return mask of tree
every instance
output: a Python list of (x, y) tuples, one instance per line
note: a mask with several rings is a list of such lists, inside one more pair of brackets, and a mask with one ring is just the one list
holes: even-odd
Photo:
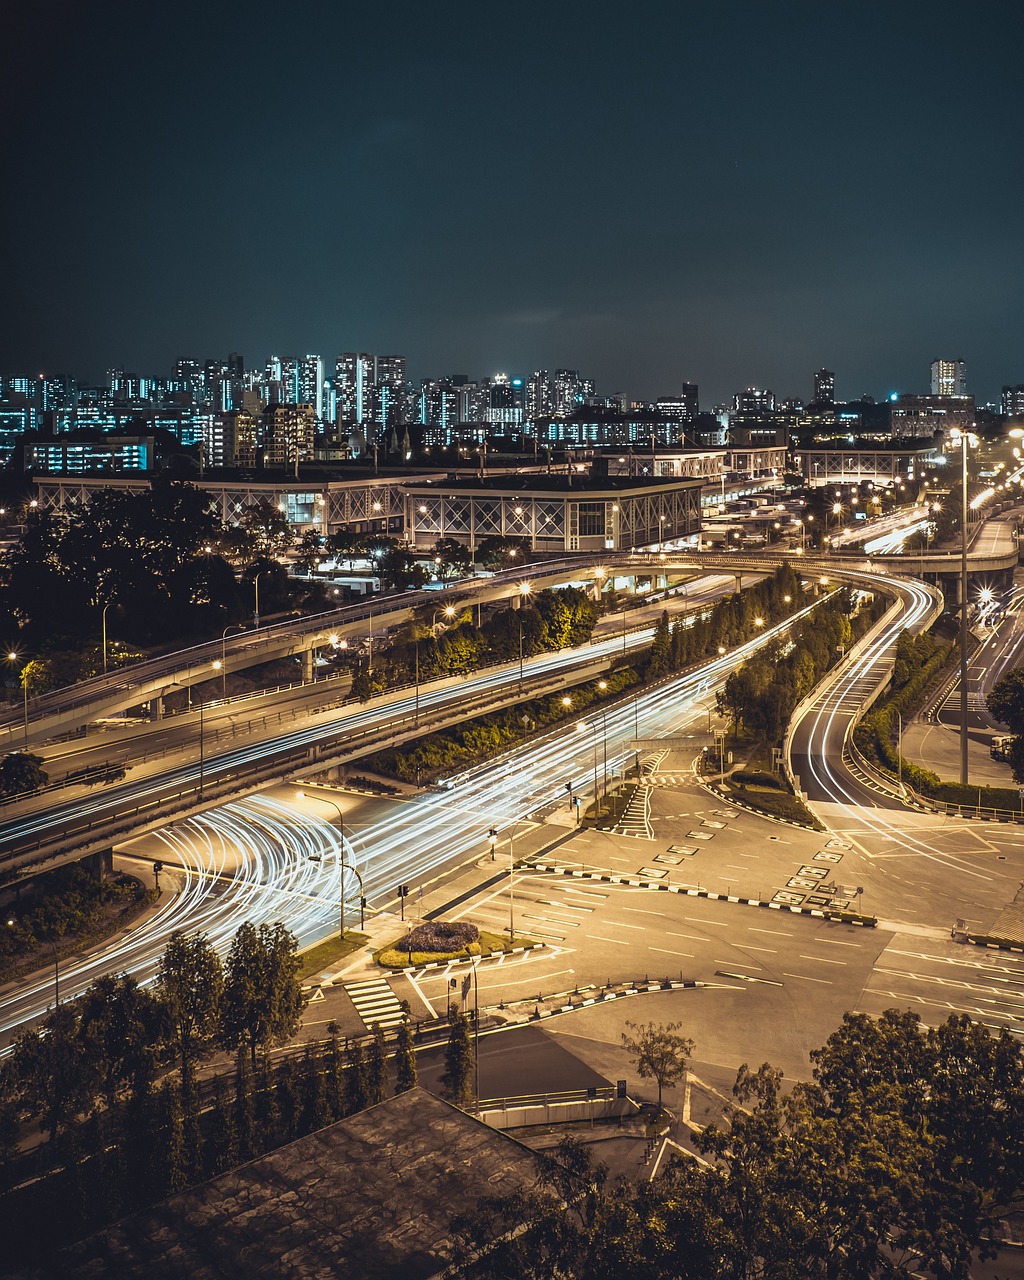
[(43, 766), (43, 758), (27, 752), (13, 752), (4, 756), (0, 764), (0, 796), (8, 796), (21, 795), (34, 792), (47, 785), (49, 777)]
[(469, 1104), (473, 1095), (473, 1079), (475, 1058), (468, 1019), (464, 1011), (459, 1009), (453, 1013), (448, 1043), (445, 1052), (445, 1070), (440, 1079), (446, 1095), (456, 1106), (464, 1107)]
[(1024, 668), (1017, 668), (998, 681), (987, 696), (986, 703), (989, 712), (999, 723), (1004, 724), (1013, 734), (1024, 735)]
[(437, 568), (439, 577), (444, 578), (467, 576), (471, 567), (472, 559), (469, 549), (455, 538), (443, 537), (437, 540), (430, 552)]
[(294, 532), (284, 511), (267, 499), (261, 499), (243, 509), (238, 523), (245, 532), (250, 535), (257, 550), (264, 556), (269, 556), (288, 547), (294, 539)]
[(652, 681), (669, 671), (671, 664), (672, 647), (668, 613), (664, 611), (656, 624), (652, 641), (644, 667), (644, 680)]
[(40, 1027), (23, 1033), (14, 1041), (13, 1069), (27, 1107), (48, 1133), (50, 1142), (56, 1144), (77, 1117), (91, 1108), (101, 1081), (98, 1061), (92, 1045), (80, 1033), (80, 1019), (77, 1007), (72, 1002), (57, 1006), (47, 1014)]
[(368, 1085), (366, 1065), (361, 1046), (357, 1040), (349, 1051), (349, 1065), (345, 1081), (345, 1098), (346, 1114), (353, 1114), (365, 1109), (368, 1104)]
[(491, 535), (479, 540), (475, 554), (476, 561), (487, 569), (495, 570), (513, 567), (526, 561), (530, 554), (531, 548), (530, 539)]
[(299, 976), (300, 964), (295, 936), (280, 923), (255, 925), (246, 921), (236, 933), (227, 958), (222, 1017), (222, 1038), (226, 1047), (234, 1049), (243, 1044), (247, 1048), (254, 1068), (258, 1050), (285, 1043), (298, 1029), (304, 1003)]
[(373, 1106), (383, 1101), (386, 1095), (386, 1054), (383, 1030), (378, 1023), (374, 1028), (373, 1035), (366, 1061), (366, 1081), (367, 1105)]
[(298, 552), (295, 562), (295, 566), (298, 572), (307, 575), (311, 574), (325, 556), (324, 539), (323, 535), (315, 530), (309, 529), (302, 535), (297, 548)]
[(412, 1030), (407, 1018), (398, 1027), (397, 1036), (397, 1043), (394, 1061), (395, 1065), (395, 1095), (408, 1091), (417, 1085), (417, 1069)]
[(140, 986), (134, 976), (126, 975), (102, 975), (92, 983), (80, 1000), (81, 1033), (94, 1047), (101, 1077), (101, 1089), (108, 1107), (125, 1094), (135, 1098), (148, 1091), (154, 1078), (157, 1052), (168, 1031), (167, 1007), (155, 994)]
[(634, 1035), (622, 1034), (622, 1044), (629, 1054), (640, 1077), (644, 1079), (654, 1079), (658, 1086), (658, 1110), (662, 1108), (663, 1089), (673, 1085), (684, 1077), (694, 1046), (693, 1040), (677, 1033), (681, 1023), (658, 1024), (638, 1024), (627, 1021), (625, 1025)]
[(157, 990), (166, 1007), (172, 1030), (171, 1035), (178, 1057), (183, 1083), (190, 1074), (194, 1064), (213, 1050), (218, 1026), (223, 988), (223, 971), (219, 956), (204, 934), (186, 935), (179, 930), (172, 934), (160, 962)]

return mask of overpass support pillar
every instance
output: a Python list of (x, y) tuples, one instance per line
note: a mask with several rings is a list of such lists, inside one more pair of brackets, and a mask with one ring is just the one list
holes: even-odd
[(313, 648), (302, 651), (300, 655), (301, 661), (301, 676), (304, 683), (312, 680), (313, 676)]
[(113, 851), (111, 847), (94, 853), (81, 860), (81, 865), (98, 880), (103, 881), (111, 874), (113, 869), (112, 863)]
[(149, 706), (150, 710), (149, 713), (151, 721), (157, 721), (162, 720), (164, 712), (163, 699), (162, 695), (154, 695), (150, 700)]
[(742, 593), (742, 585), (743, 577), (742, 573), (737, 572), (735, 575), (735, 590), (737, 594)]

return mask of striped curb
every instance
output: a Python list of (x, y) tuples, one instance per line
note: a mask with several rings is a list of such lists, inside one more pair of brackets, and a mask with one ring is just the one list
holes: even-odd
[(706, 985), (693, 980), (688, 980), (679, 982), (639, 984), (619, 992), (608, 992), (601, 996), (589, 997), (577, 1003), (571, 1003), (547, 1010), (538, 1010), (529, 1016), (529, 1021), (537, 1021), (575, 1011), (621, 998), (662, 991), (692, 989)]
[(633, 877), (626, 877), (585, 871), (545, 864), (534, 864), (535, 870), (601, 882), (671, 892), (682, 895), (808, 916), (863, 927), (876, 927), (876, 918), (856, 915), (844, 919), (846, 913), (745, 898), (665, 883), (646, 881)]
[[(449, 960), (430, 962), (424, 965), (416, 966), (405, 966), (400, 968), (388, 969), (388, 973), (395, 974), (413, 975), (444, 968), (449, 968), (455, 965), (473, 965), (473, 960), (465, 958), (458, 958)], [(514, 947), (479, 959), (480, 963), (506, 956), (515, 955), (546, 947), (545, 943), (532, 943)]]
[(1008, 941), (1002, 942), (984, 941), (979, 937), (968, 934), (965, 939), (969, 944), (980, 947), (1021, 954), (1024, 954), (1024, 944), (1015, 943)]

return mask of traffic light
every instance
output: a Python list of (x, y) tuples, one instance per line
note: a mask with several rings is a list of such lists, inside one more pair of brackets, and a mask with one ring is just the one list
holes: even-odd
[(564, 785), (567, 793), (571, 794), (573, 789), (573, 785), (571, 781), (566, 781)]

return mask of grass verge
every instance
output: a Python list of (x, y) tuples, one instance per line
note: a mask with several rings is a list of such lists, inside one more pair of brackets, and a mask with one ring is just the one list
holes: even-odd
[(368, 940), (368, 936), (360, 932), (346, 931), (344, 939), (337, 937), (329, 938), (301, 953), (300, 957), (301, 965), (299, 973), (300, 979), (304, 979), (353, 953), (361, 948)]
[(825, 831), (824, 827), (814, 816), (804, 803), (790, 794), (772, 788), (743, 785), (731, 785), (725, 795), (759, 812), (818, 831)]
[(393, 942), (374, 954), (374, 959), (380, 966), (388, 968), (403, 968), (409, 965), (420, 966), (429, 963), (470, 958), (508, 952), (512, 946), (537, 945), (533, 940), (517, 932), (514, 944), (502, 935), (481, 930), (477, 941), (455, 952), (425, 952), (413, 951), (397, 950)]

